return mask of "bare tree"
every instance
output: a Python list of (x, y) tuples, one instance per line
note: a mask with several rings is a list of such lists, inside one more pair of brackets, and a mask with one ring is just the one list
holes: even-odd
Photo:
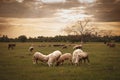
[(68, 26), (63, 29), (61, 30), (67, 33), (69, 35), (71, 35), (73, 31), (72, 27), (70, 26)]
[(112, 30), (102, 30), (103, 36), (106, 36), (111, 37), (112, 35)]
[[(90, 23), (90, 20), (89, 19), (84, 19), (83, 21), (81, 20), (78, 20), (74, 25), (68, 27), (68, 26), (65, 29), (63, 29), (65, 33), (66, 32), (68, 34), (69, 33), (70, 34), (70, 33), (74, 35), (81, 35), (81, 43), (83, 43), (84, 40), (84, 36), (85, 34), (92, 34), (96, 29), (95, 27), (89, 24)], [(88, 25), (89, 24), (89, 25)]]
[(111, 41), (112, 33), (113, 35), (112, 30), (101, 30), (100, 34), (101, 32), (101, 36), (106, 36), (108, 38), (107, 41)]

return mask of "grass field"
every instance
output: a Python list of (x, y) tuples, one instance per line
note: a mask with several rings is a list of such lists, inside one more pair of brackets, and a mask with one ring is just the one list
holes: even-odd
[[(65, 63), (64, 65), (56, 67), (48, 67), (47, 64), (39, 62), (39, 64), (38, 65), (34, 65), (32, 62), (32, 55), (29, 55), (28, 48), (31, 45), (29, 44), (34, 44), (35, 48), (35, 51), (39, 51), (45, 54), (48, 54), (57, 49), (62, 51), (63, 53), (68, 52), (73, 52), (72, 46), (70, 46), (66, 49), (62, 49), (61, 47), (38, 47), (38, 45), (42, 45), (57, 44), (55, 43), (16, 43), (16, 46), (14, 50), (8, 50), (7, 47), (8, 43), (0, 43), (0, 80), (120, 80), (120, 44), (118, 43), (115, 48), (110, 48), (105, 45), (102, 43), (86, 43), (84, 46), (83, 50), (89, 53), (90, 59), (90, 65), (86, 64), (82, 64), (79, 66), (77, 66), (69, 65)], [(71, 43), (61, 43), (64, 44), (68, 45)]]

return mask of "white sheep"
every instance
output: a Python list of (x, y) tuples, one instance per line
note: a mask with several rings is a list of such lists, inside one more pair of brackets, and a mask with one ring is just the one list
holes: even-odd
[(28, 50), (28, 51), (33, 52), (34, 48), (33, 46), (30, 46)]
[(88, 63), (89, 61), (88, 55), (85, 51), (84, 53), (81, 49), (77, 49), (75, 50), (74, 50), (72, 58), (72, 63), (78, 65), (81, 60), (81, 63), (83, 59), (85, 63), (87, 59)]
[(66, 60), (69, 60), (71, 64), (72, 62), (72, 54), (70, 53), (64, 53), (66, 54), (62, 54), (58, 60), (56, 65), (58, 66), (60, 64), (64, 64), (62, 63)]
[(48, 62), (48, 65), (49, 67), (53, 65), (55, 63), (56, 63), (59, 58), (62, 54), (59, 50), (57, 50), (48, 55), (46, 56), (49, 58), (47, 64)]
[(86, 52), (82, 52), (82, 54), (81, 52), (79, 56), (79, 60), (81, 63), (83, 59), (84, 61), (85, 64), (87, 59), (88, 64), (90, 61), (88, 55), (88, 53)]
[(42, 62), (47, 62), (48, 60), (48, 59), (47, 55), (45, 55), (39, 52), (35, 52), (33, 56), (33, 64), (37, 64), (36, 63), (38, 64), (38, 60)]
[(78, 55), (82, 52), (84, 52), (80, 49), (77, 49), (73, 51), (72, 59), (72, 63), (78, 63), (78, 59), (77, 61), (78, 58)]

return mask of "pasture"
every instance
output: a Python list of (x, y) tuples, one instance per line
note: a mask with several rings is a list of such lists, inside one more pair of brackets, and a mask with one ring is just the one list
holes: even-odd
[[(68, 64), (66, 61), (63, 65), (56, 67), (48, 67), (48, 65), (44, 63), (39, 62), (39, 64), (33, 64), (32, 59), (32, 55), (29, 55), (30, 51), (29, 53), (28, 49), (31, 44), (33, 44), (35, 48), (34, 52), (37, 51), (39, 51), (45, 54), (48, 54), (54, 51), (55, 50), (59, 50), (63, 53), (69, 52), (72, 53), (73, 51), (72, 47), (74, 46), (70, 43), (47, 43), (41, 42), (43, 43), (38, 42), (35, 43), (16, 43), (16, 47), (12, 50), (8, 50), (7, 45), (10, 43), (0, 43), (0, 80), (44, 80), (42, 79), (47, 80), (120, 80), (120, 43), (117, 44), (115, 48), (110, 48), (105, 45), (106, 44), (100, 43), (88, 43), (84, 44), (83, 49), (85, 51), (89, 53), (90, 59), (90, 64), (81, 64), (80, 66), (76, 66)], [(49, 46), (52, 44), (64, 44), (68, 46), (67, 48), (63, 49), (61, 47), (57, 47)], [(46, 45), (44, 46), (38, 46), (40, 45)]]

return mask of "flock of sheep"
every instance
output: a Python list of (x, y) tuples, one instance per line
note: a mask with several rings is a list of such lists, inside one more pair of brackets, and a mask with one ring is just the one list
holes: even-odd
[[(39, 52), (35, 52), (33, 55), (33, 62), (34, 64), (38, 64), (38, 61), (40, 61), (48, 64), (49, 68), (51, 66), (58, 66), (62, 64), (63, 64), (63, 62), (67, 60), (70, 64), (75, 65), (79, 65), (83, 60), (85, 64), (87, 60), (88, 64), (90, 61), (89, 60), (88, 53), (83, 51), (82, 49), (82, 45), (77, 45), (73, 47), (74, 50), (71, 55), (71, 53), (66, 53), (62, 54), (62, 52), (58, 50), (54, 51), (51, 53), (47, 55), (42, 54), (44, 53)], [(115, 44), (113, 43), (107, 42), (105, 42), (103, 43), (110, 47), (115, 47)], [(15, 49), (13, 48), (17, 45), (15, 44), (8, 44), (8, 50), (11, 49)], [(68, 47), (65, 45), (60, 45), (56, 44), (58, 45), (54, 45), (52, 46), (57, 47), (62, 46), (62, 50), (63, 49)], [(30, 52), (33, 52), (34, 48), (33, 46), (30, 46), (29, 49)], [(44, 45), (40, 45), (42, 46), (38, 46), (40, 47), (44, 47)], [(51, 46), (50, 44), (49, 46)]]
[[(72, 54), (70, 53), (66, 53), (62, 54), (62, 52), (58, 50), (56, 50), (51, 53), (47, 55), (42, 54), (44, 53), (39, 52), (35, 52), (33, 55), (33, 64), (38, 64), (38, 61), (40, 61), (48, 64), (49, 67), (53, 66), (57, 66), (62, 65), (64, 61), (68, 60), (69, 63), (75, 65), (80, 65), (78, 64), (82, 63), (83, 60), (85, 64), (86, 60), (89, 64), (90, 61), (89, 60), (88, 53), (83, 51), (81, 48), (83, 47), (79, 45), (79, 46), (74, 47), (74, 50)], [(29, 50), (32, 51), (33, 49), (33, 47), (30, 47)]]

